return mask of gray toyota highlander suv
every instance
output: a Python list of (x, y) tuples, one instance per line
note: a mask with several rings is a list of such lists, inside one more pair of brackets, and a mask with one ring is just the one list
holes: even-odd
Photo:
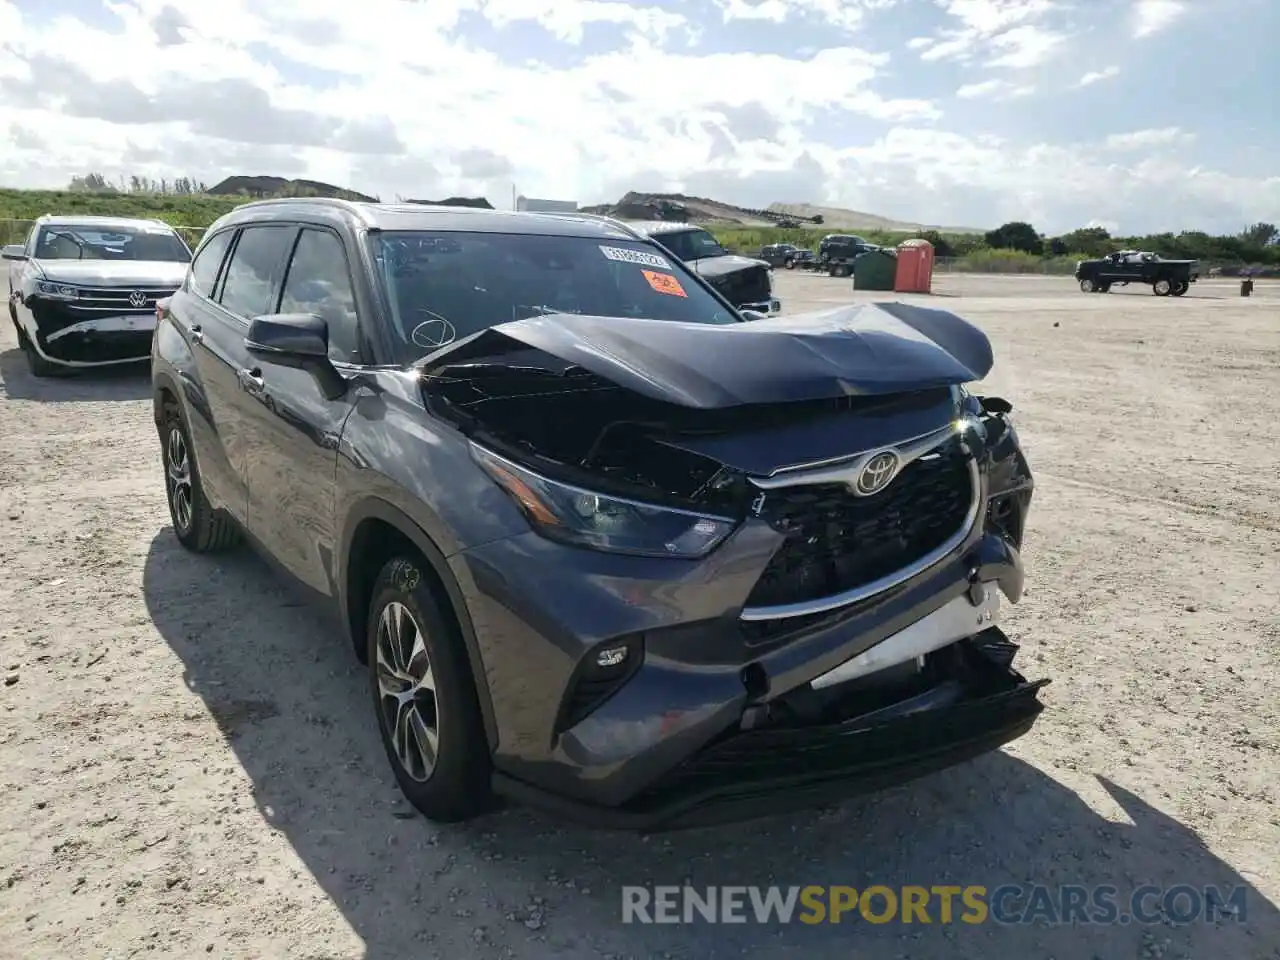
[(478, 815), (504, 796), (605, 825), (649, 830), (770, 814), (894, 783), (995, 748), (1029, 730), (1041, 710), (1038, 689), (1011, 667), (1016, 649), (997, 626), (1001, 600), (1018, 601), (1024, 581), (1019, 553), (1033, 482), (1004, 401), (967, 392), (993, 365), (989, 341), (979, 330), (947, 312), (888, 302), (749, 321), (705, 280), (647, 237), (606, 218), (303, 199), (248, 203), (211, 225), (178, 292), (160, 307), (153, 347), (154, 412), (174, 533), (192, 551), (220, 550), (245, 538), (337, 614), (369, 671), (369, 701), (394, 772), (407, 797), (431, 819), (456, 820)]

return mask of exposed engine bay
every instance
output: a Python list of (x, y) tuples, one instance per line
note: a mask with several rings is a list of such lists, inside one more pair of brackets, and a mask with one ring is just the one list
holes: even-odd
[[(603, 492), (671, 505), (744, 514), (757, 492), (744, 480), (753, 465), (765, 472), (793, 463), (856, 452), (864, 442), (858, 436), (862, 418), (891, 419), (896, 414), (943, 410), (955, 402), (946, 388), (886, 396), (853, 396), (775, 404), (751, 404), (719, 409), (693, 409), (647, 397), (545, 354), (497, 364), (478, 362), (460, 365), (431, 380), (427, 389), (436, 411), (485, 445), (565, 481), (587, 483)], [(761, 459), (757, 450), (735, 459), (733, 446), (762, 446), (782, 456)]]

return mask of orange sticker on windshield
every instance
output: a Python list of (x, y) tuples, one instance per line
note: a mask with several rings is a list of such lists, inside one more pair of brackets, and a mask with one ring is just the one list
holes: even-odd
[(688, 298), (687, 294), (677, 279), (673, 275), (647, 270), (641, 271), (649, 284), (655, 291), (663, 294)]

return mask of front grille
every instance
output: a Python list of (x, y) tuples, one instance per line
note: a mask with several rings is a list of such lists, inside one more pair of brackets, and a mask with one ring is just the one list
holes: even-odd
[(771, 297), (771, 285), (768, 270), (762, 266), (755, 266), (718, 277), (712, 281), (726, 298), (737, 307), (746, 304), (767, 302)]
[[(162, 288), (148, 287), (129, 288), (77, 287), (77, 299), (69, 302), (71, 306), (77, 309), (97, 311), (109, 311), (113, 314), (123, 315), (151, 313), (155, 311), (156, 301), (173, 295), (177, 287)], [(141, 305), (136, 306), (130, 302), (131, 295), (136, 292), (141, 293), (145, 299)]]
[(843, 484), (800, 485), (768, 492), (759, 515), (786, 536), (751, 593), (746, 606), (753, 607), (796, 603), (829, 597), (896, 573), (938, 548), (963, 528), (973, 495), (968, 459), (958, 438), (911, 464), (881, 493), (867, 497), (854, 497)]

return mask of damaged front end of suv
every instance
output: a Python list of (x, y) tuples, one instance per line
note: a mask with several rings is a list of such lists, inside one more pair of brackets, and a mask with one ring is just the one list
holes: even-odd
[(804, 807), (906, 780), (994, 749), (1028, 731), (1041, 711), (1039, 688), (1011, 666), (1017, 648), (998, 627), (1001, 601), (1017, 602), (1024, 587), (1020, 549), (1034, 483), (1005, 402), (966, 391), (992, 368), (991, 345), (979, 329), (944, 311), (888, 302), (726, 326), (562, 314), (500, 324), (432, 353), (419, 363), (427, 407), (466, 435), (474, 462), (525, 518), (530, 532), (469, 547), (450, 559), (480, 640), (499, 737), (493, 755), (499, 792), (605, 825), (650, 829), (732, 820)]

